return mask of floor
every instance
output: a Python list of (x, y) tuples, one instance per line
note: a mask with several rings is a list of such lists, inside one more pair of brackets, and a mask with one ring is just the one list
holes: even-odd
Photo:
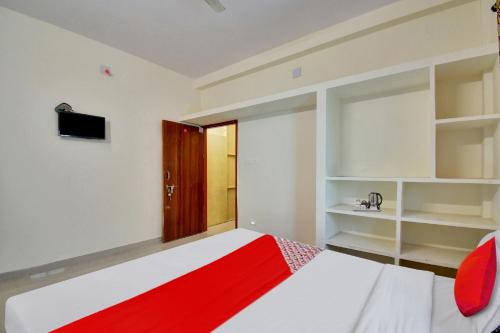
[(13, 278), (9, 280), (1, 281), (0, 286), (0, 332), (5, 333), (4, 323), (5, 303), (8, 298), (15, 295), (75, 277), (144, 256), (157, 252), (211, 236), (231, 230), (235, 228), (234, 222), (228, 222), (208, 228), (207, 232), (196, 235), (168, 243), (160, 243), (150, 244), (146, 246), (132, 248), (122, 252), (102, 256), (97, 259), (66, 266), (64, 268), (64, 272), (33, 280), (28, 276)]
[(210, 228), (209, 226), (207, 233), (210, 235), (221, 233), (234, 229), (235, 229), (235, 222), (233, 221), (230, 221), (223, 223), (211, 226)]

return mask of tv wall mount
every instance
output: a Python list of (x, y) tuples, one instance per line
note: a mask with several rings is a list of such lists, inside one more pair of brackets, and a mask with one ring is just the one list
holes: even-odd
[(54, 110), (59, 113), (60, 112), (74, 112), (74, 111), (71, 106), (67, 103), (60, 103), (60, 104), (56, 106)]

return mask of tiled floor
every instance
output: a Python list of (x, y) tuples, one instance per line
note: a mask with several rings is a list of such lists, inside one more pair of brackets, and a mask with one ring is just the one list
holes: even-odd
[(121, 252), (102, 256), (96, 259), (65, 266), (63, 272), (38, 279), (33, 280), (28, 276), (13, 278), (8, 280), (0, 281), (0, 332), (5, 332), (4, 324), (5, 304), (6, 300), (11, 296), (48, 285), (101, 269), (137, 258), (194, 241), (234, 229), (234, 222), (229, 222), (214, 226), (209, 228), (207, 232), (168, 243), (158, 243), (135, 247), (126, 250)]

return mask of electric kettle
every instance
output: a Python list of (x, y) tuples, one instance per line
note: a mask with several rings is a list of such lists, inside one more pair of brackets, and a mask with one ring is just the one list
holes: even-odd
[(378, 211), (379, 209), (380, 211), (380, 207), (383, 201), (383, 198), (381, 194), (376, 192), (372, 192), (368, 194), (369, 202), (369, 207), (376, 207)]

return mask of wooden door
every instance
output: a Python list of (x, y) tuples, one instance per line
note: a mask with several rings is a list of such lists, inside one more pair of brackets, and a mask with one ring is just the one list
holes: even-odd
[(162, 121), (163, 131), (163, 210), (164, 214), (163, 233), (163, 240), (166, 242), (200, 233), (206, 230), (204, 212), (204, 136), (198, 127), (167, 121)]

